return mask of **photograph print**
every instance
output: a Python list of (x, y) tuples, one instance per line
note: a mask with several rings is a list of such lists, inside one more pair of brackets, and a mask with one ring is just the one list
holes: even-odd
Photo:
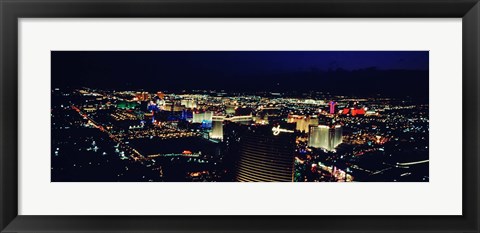
[(429, 182), (429, 51), (51, 51), (51, 182)]

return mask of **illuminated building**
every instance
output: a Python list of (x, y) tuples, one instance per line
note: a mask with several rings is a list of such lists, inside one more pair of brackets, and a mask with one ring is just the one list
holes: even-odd
[(223, 139), (223, 119), (221, 120), (213, 120), (212, 123), (212, 131), (210, 133), (210, 137), (214, 139)]
[(209, 111), (205, 111), (207, 112), (193, 112), (193, 117), (192, 122), (195, 123), (201, 123), (206, 121), (211, 122), (212, 122), (212, 120), (213, 112)]
[(269, 123), (268, 119), (268, 115), (264, 115), (262, 116), (256, 116), (254, 120), (255, 123), (258, 124), (264, 125)]
[(226, 130), (232, 133), (225, 132), (228, 139), (227, 144), (236, 149), (231, 153), (236, 153), (236, 159), (234, 177), (234, 181), (245, 182), (293, 182), (295, 144), (294, 125), (290, 124), (283, 126), (274, 126), (270, 125), (260, 126), (244, 126), (230, 123), (234, 125), (233, 130), (228, 128)]
[(235, 112), (236, 106), (231, 105), (227, 105), (226, 108), (226, 114), (235, 114)]
[(249, 115), (245, 116), (235, 116), (231, 117), (221, 116), (213, 116), (212, 119), (212, 130), (210, 134), (210, 137), (216, 139), (222, 139), (223, 141), (223, 126), (224, 122), (231, 122), (236, 123), (242, 125), (247, 125), (251, 124), (253, 120), (253, 116), (252, 115)]
[(295, 123), (296, 125), (296, 130), (307, 133), (309, 132), (309, 127), (311, 126), (315, 126), (319, 124), (319, 122), (318, 118), (311, 116), (290, 115), (289, 115), (287, 119), (287, 122), (290, 123)]
[(93, 112), (97, 110), (97, 108), (93, 106), (89, 105), (90, 106), (83, 107), (82, 110), (86, 112)]
[(322, 148), (326, 149), (329, 148), (329, 142), (328, 144), (329, 138), (329, 127), (325, 125), (319, 125), (310, 128), (309, 133), (308, 146), (311, 147), (318, 148)]
[(160, 100), (164, 100), (165, 96), (165, 94), (164, 93), (159, 91), (158, 93), (157, 91), (157, 96)]
[(212, 127), (212, 121), (209, 121), (205, 120), (201, 122), (202, 125), (201, 126), (202, 128), (207, 129), (211, 129)]
[(334, 114), (335, 112), (335, 107), (337, 104), (336, 102), (332, 101), (330, 102), (329, 103), (329, 112), (330, 114)]
[[(304, 117), (305, 116), (295, 115), (288, 115), (287, 120), (288, 123), (296, 123), (303, 119)], [(298, 124), (297, 127), (298, 129)]]
[(284, 122), (281, 109), (277, 107), (262, 107), (256, 114), (256, 118), (255, 122), (258, 124), (268, 124), (279, 123)]
[(363, 108), (358, 108), (360, 109), (352, 109), (351, 112), (352, 116), (361, 115), (365, 115), (366, 112), (365, 111)]
[(141, 101), (145, 101), (151, 98), (150, 97), (150, 96), (148, 92), (137, 92), (135, 95), (136, 100)]
[(181, 100), (181, 105), (185, 106), (185, 108), (190, 108), (192, 109), (197, 107), (197, 105), (195, 101), (196, 100), (187, 99), (183, 99), (185, 100)]
[(309, 147), (318, 148), (324, 149), (328, 151), (334, 151), (337, 146), (342, 143), (343, 130), (341, 125), (335, 125), (331, 126), (323, 125), (316, 126), (311, 126), (309, 134), (308, 145)]
[(244, 116), (235, 116), (231, 117), (221, 116), (212, 116), (212, 120), (215, 121), (227, 121), (236, 123), (244, 125), (248, 125), (252, 123), (253, 119), (253, 116), (251, 115), (246, 115)]
[(147, 111), (159, 111), (159, 109), (156, 103), (152, 101), (150, 101), (147, 106)]
[(184, 110), (184, 107), (182, 105), (178, 105), (174, 103), (170, 102), (170, 103), (165, 104), (163, 108), (164, 109), (168, 111), (175, 112), (180, 112)]
[(227, 118), (226, 118), (223, 120), (234, 122), (239, 124), (246, 125), (251, 124), (253, 119), (252, 115), (247, 115), (245, 116), (235, 116)]
[(134, 109), (140, 105), (136, 102), (120, 101), (117, 104), (117, 108), (122, 109)]
[(153, 123), (154, 119), (154, 114), (153, 112), (149, 112), (144, 114), (144, 119), (147, 120), (151, 120)]
[(361, 116), (366, 115), (366, 111), (365, 108), (344, 108), (341, 112), (341, 114), (345, 115), (350, 114), (352, 116), (363, 115)]
[(159, 109), (164, 110), (165, 110), (165, 105), (166, 103), (164, 99), (160, 98), (159, 97), (156, 101), (156, 105), (157, 105)]
[(367, 111), (365, 112), (365, 116), (376, 116), (380, 115), (376, 112), (372, 110)]
[(301, 129), (307, 133), (309, 132), (310, 125), (311, 126), (317, 126), (319, 123), (319, 119), (315, 117), (308, 117), (306, 121)]
[(235, 116), (242, 116), (251, 115), (252, 113), (252, 109), (248, 107), (239, 107), (237, 108), (236, 108), (235, 112)]
[(259, 111), (258, 115), (268, 115), (269, 117), (276, 116), (281, 116), (282, 112), (281, 113), (281, 108), (275, 107), (264, 107)]

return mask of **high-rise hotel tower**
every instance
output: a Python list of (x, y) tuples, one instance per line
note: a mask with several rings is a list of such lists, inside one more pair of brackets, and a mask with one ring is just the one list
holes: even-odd
[(294, 124), (288, 124), (282, 127), (269, 125), (255, 126), (236, 125), (237, 129), (230, 129), (236, 132), (242, 132), (235, 137), (230, 139), (230, 146), (236, 147), (237, 151), (235, 156), (236, 160), (234, 167), (234, 180), (242, 182), (293, 182), (295, 145)]
[(328, 151), (334, 151), (337, 146), (342, 143), (343, 130), (341, 125), (320, 125), (316, 126), (311, 126), (309, 132), (308, 146), (311, 147), (324, 149)]

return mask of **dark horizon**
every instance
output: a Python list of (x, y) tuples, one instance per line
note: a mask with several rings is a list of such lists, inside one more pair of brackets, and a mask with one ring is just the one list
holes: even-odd
[(141, 89), (149, 91), (166, 90), (176, 91), (185, 90), (195, 90), (258, 91), (286, 92), (291, 91), (319, 91), (342, 95), (356, 95), (373, 96), (378, 94), (390, 97), (412, 97), (423, 101), (428, 100), (429, 51), (51, 51), (52, 87), (72, 88), (85, 87), (104, 89), (132, 90)]

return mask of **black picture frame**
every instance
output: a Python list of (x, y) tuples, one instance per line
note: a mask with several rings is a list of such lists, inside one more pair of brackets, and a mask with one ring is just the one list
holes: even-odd
[[(116, 1), (102, 0), (0, 0), (1, 24), (0, 29), (1, 36), (0, 121), (0, 232), (252, 232), (433, 232), (479, 232), (479, 156), (478, 152), (479, 110), (480, 22), (480, 6), (477, 0), (261, 0), (257, 1), (245, 0), (120, 0)], [(425, 18), (463, 18), (463, 24), (463, 62), (462, 96), (463, 162), (463, 216), (457, 216), (30, 216), (18, 215), (18, 163), (17, 158), (18, 148), (18, 77), (18, 18), (41, 18), (54, 17), (79, 18), (156, 17), (301, 17), (313, 18), (320, 17)]]

